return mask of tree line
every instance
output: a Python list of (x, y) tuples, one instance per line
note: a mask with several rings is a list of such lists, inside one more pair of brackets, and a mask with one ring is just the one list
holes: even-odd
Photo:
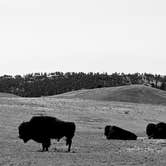
[(107, 87), (121, 86), (125, 85), (136, 84), (143, 84), (164, 90), (166, 90), (166, 76), (161, 76), (161, 75), (145, 73), (140, 74), (140, 73), (127, 74), (121, 73), (114, 73), (110, 74), (106, 73), (95, 73), (91, 72), (87, 73), (79, 72), (78, 73), (74, 72), (69, 72), (65, 73), (61, 72), (56, 72), (52, 73), (34, 73), (23, 75), (24, 76), (18, 75), (13, 76), (9, 75), (6, 75), (0, 76), (0, 92), (12, 93), (23, 97), (38, 97), (43, 96), (54, 95), (80, 89), (89, 89)]

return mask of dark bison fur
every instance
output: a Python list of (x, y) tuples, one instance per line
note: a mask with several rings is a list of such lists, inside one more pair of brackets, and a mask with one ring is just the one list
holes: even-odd
[(136, 140), (137, 138), (137, 136), (133, 133), (129, 131), (116, 126), (112, 126), (109, 125), (105, 126), (104, 136), (105, 135), (107, 139), (111, 139), (126, 140)]
[(66, 139), (66, 145), (68, 145), (68, 151), (70, 151), (72, 142), (72, 139), (74, 136), (76, 128), (76, 126), (74, 122), (69, 122), (60, 120), (54, 117), (46, 116), (34, 116), (30, 121), (21, 123), (18, 129), (19, 131), (19, 138), (22, 139), (23, 139), (24, 143), (28, 142), (29, 140), (33, 140), (37, 142), (42, 144), (43, 151), (47, 151), (51, 144), (51, 139), (57, 139), (58, 141), (62, 138), (65, 137)]
[(148, 124), (146, 128), (146, 133), (149, 139), (152, 139), (150, 138), (155, 139), (166, 139), (166, 123), (162, 122), (160, 122), (156, 124), (150, 123)]
[(149, 123), (146, 128), (146, 133), (149, 139), (153, 138), (155, 132), (156, 124), (152, 123)]

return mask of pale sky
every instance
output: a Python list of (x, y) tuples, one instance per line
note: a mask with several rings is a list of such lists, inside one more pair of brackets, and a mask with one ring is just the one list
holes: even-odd
[(0, 0), (0, 75), (9, 74), (13, 75), (20, 74), (25, 74), (37, 72), (54, 72), (58, 71), (65, 72), (105, 72), (109, 73), (118, 72), (130, 73), (141, 72), (154, 73), (166, 75), (166, 0)]

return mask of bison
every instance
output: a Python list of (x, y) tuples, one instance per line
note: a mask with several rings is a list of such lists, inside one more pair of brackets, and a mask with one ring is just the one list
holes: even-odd
[(133, 133), (127, 130), (125, 130), (121, 128), (120, 127), (107, 125), (105, 128), (104, 132), (104, 136), (105, 135), (107, 139), (111, 139), (126, 140), (136, 140), (137, 138), (137, 136)]
[(152, 139), (150, 138), (155, 139), (166, 139), (166, 123), (162, 122), (160, 122), (156, 124), (150, 123), (148, 124), (146, 128), (146, 133), (149, 139)]
[(76, 128), (76, 126), (74, 122), (71, 122), (63, 121), (54, 117), (46, 116), (33, 116), (30, 121), (26, 122), (22, 122), (18, 128), (19, 132), (19, 138), (22, 139), (23, 139), (24, 143), (28, 142), (29, 140), (33, 140), (37, 142), (42, 144), (42, 151), (47, 151), (51, 144), (51, 139), (57, 139), (58, 141), (62, 138), (65, 137), (66, 139), (66, 145), (68, 145), (68, 152), (70, 151), (72, 142), (72, 139), (74, 136)]
[(155, 134), (154, 135), (155, 132), (156, 124), (152, 123), (149, 123), (146, 128), (146, 133), (149, 139), (153, 138)]

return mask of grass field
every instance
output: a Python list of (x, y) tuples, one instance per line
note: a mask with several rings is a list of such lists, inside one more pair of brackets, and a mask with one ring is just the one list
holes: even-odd
[[(96, 95), (91, 95), (90, 101), (87, 95), (92, 91), (85, 90), (64, 94), (57, 97), (54, 96), (37, 98), (24, 98), (11, 96), (5, 97), (2, 95), (0, 99), (0, 165), (17, 166), (58, 166), (105, 166), (109, 165), (116, 166), (126, 165), (127, 166), (131, 165), (164, 166), (166, 165), (166, 140), (147, 140), (145, 132), (146, 125), (150, 122), (166, 121), (166, 107), (163, 100), (160, 104), (153, 103), (156, 94), (160, 94), (162, 101), (165, 97), (164, 93), (160, 91), (154, 91), (148, 87), (148, 91), (151, 95), (147, 94), (147, 90), (144, 86), (144, 96), (149, 95), (148, 103), (140, 103), (141, 99), (135, 103), (124, 101), (126, 102), (112, 100), (100, 97), (101, 101)], [(59, 143), (52, 139), (52, 145), (50, 148), (49, 152), (40, 152), (41, 145), (33, 141), (29, 141), (26, 145), (18, 138), (18, 127), (21, 122), (29, 120), (33, 115), (49, 115), (57, 117), (64, 120), (74, 121), (77, 127), (75, 136), (73, 142), (71, 153), (67, 153), (67, 148), (63, 139)], [(135, 133), (140, 137), (137, 141), (106, 140), (103, 134), (105, 125), (117, 125), (122, 128), (127, 129)], [(114, 89), (117, 93), (121, 93), (122, 96), (137, 95), (143, 92), (139, 92), (140, 86), (131, 87), (120, 87), (124, 90), (123, 94), (121, 90)], [(100, 95), (94, 88), (93, 93)], [(137, 94), (131, 93), (129, 91), (137, 91)], [(83, 95), (85, 91), (84, 97), (80, 97), (79, 94)], [(104, 90), (101, 94), (105, 94)]]

